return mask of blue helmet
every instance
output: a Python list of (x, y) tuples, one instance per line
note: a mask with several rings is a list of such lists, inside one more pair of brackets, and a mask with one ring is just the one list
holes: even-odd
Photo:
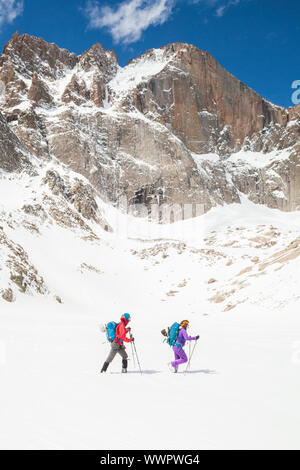
[(129, 313), (125, 313), (124, 315), (123, 313), (123, 318), (125, 318), (126, 322), (128, 322), (130, 318), (130, 314)]

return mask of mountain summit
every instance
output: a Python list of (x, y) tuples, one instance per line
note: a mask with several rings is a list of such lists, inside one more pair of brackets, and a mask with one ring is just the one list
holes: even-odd
[(225, 70), (212, 56), (190, 44), (176, 43), (148, 51), (122, 68), (118, 64), (116, 54), (96, 44), (79, 56), (44, 40), (24, 34), (20, 36), (16, 33), (6, 45), (0, 58), (0, 78), (5, 88), (5, 102), (2, 107), (2, 132), (6, 143), (0, 156), (1, 167), (8, 172), (36, 165), (36, 158), (42, 166), (51, 162), (60, 163), (85, 178), (91, 189), (104, 200), (116, 204), (124, 196), (130, 204), (140, 202), (150, 205), (154, 202), (184, 204), (195, 202), (204, 205), (206, 211), (217, 204), (238, 202), (242, 192), (254, 202), (285, 210), (296, 210), (300, 204), (299, 141), (299, 107), (287, 109), (271, 104)]

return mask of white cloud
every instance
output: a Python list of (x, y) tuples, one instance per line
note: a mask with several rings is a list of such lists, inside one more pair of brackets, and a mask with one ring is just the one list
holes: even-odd
[(226, 10), (231, 6), (237, 6), (240, 2), (240, 0), (231, 0), (226, 3), (223, 4), (217, 8), (216, 12), (216, 16), (221, 17), (224, 15)]
[(170, 16), (176, 0), (127, 0), (121, 3), (115, 9), (108, 6), (101, 6), (95, 1), (89, 0), (84, 11), (89, 21), (89, 27), (95, 29), (107, 28), (116, 43), (122, 42), (126, 44), (135, 42), (141, 38), (142, 32), (152, 25), (160, 25), (166, 22)]
[(23, 13), (24, 5), (23, 0), (0, 0), (0, 27), (1, 27), (5, 24), (11, 24), (16, 18), (17, 17)]
[(224, 15), (225, 11), (227, 6), (225, 5), (221, 5), (223, 6), (218, 7), (216, 11), (216, 16), (221, 17)]

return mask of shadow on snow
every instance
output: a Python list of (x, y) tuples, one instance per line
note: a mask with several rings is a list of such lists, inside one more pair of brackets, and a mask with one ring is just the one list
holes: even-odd
[[(187, 375), (188, 374), (194, 374), (198, 373), (209, 374), (217, 374), (217, 371), (215, 370), (207, 369), (204, 369), (200, 370), (190, 370), (186, 371)], [(185, 372), (185, 371), (180, 372), (182, 373), (186, 373)]]

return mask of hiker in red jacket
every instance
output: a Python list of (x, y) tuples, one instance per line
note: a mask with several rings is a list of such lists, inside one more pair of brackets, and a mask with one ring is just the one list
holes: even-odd
[(102, 367), (101, 373), (106, 371), (109, 365), (115, 357), (118, 352), (122, 358), (122, 373), (127, 373), (128, 357), (126, 350), (125, 352), (125, 347), (124, 342), (132, 342), (135, 340), (131, 335), (129, 339), (126, 334), (130, 333), (131, 328), (126, 328), (131, 319), (129, 313), (125, 313), (121, 318), (121, 322), (116, 326), (115, 334), (116, 336), (114, 340), (111, 344), (111, 350), (107, 358)]

